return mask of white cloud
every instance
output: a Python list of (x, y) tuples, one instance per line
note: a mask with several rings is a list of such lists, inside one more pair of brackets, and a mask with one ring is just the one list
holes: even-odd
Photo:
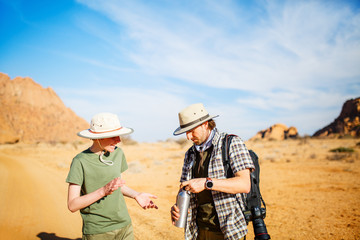
[[(359, 23), (359, 14), (352, 13), (348, 8), (319, 2), (287, 2), (283, 5), (265, 5), (269, 18), (264, 17), (262, 25), (252, 25), (249, 35), (257, 38), (253, 39), (246, 37), (241, 29), (234, 29), (230, 32), (226, 31), (227, 27), (211, 25), (207, 18), (202, 16), (179, 13), (178, 9), (163, 9), (159, 7), (151, 8), (144, 3), (138, 2), (91, 1), (89, 5), (105, 14), (120, 25), (125, 26), (130, 38), (134, 41), (136, 47), (132, 51), (131, 58), (150, 73), (158, 76), (173, 77), (214, 87), (239, 89), (262, 93), (281, 86), (286, 89), (307, 84), (309, 88), (320, 85), (317, 80), (334, 82), (339, 78), (359, 76), (360, 70), (357, 66), (360, 58), (360, 51), (359, 42), (360, 38)], [(214, 8), (211, 12), (225, 18), (224, 8), (217, 8), (212, 4)], [(228, 9), (230, 20), (234, 18), (234, 10)], [(182, 26), (190, 26), (186, 31)], [(229, 26), (233, 23), (228, 20)]]
[[(116, 102), (114, 110), (132, 112), (136, 109), (143, 114), (133, 113), (128, 115), (144, 133), (151, 133), (137, 120), (146, 115), (156, 124), (163, 122), (167, 132), (177, 125), (176, 113), (184, 106), (200, 99), (206, 100), (206, 94), (212, 95), (212, 92), (204, 93), (201, 86), (215, 89), (234, 89), (244, 93), (231, 102), (220, 99), (215, 109), (221, 110), (226, 118), (220, 121), (226, 129), (236, 128), (241, 130), (248, 137), (258, 131), (260, 126), (267, 127), (275, 121), (292, 125), (296, 124), (308, 134), (312, 134), (319, 122), (330, 122), (329, 116), (341, 110), (333, 110), (349, 98), (353, 97), (350, 88), (359, 89), (360, 66), (360, 14), (350, 9), (345, 3), (313, 1), (259, 1), (257, 6), (252, 6), (251, 12), (243, 2), (207, 2), (193, 3), (191, 7), (173, 2), (164, 2), (153, 4), (146, 1), (84, 1), (80, 2), (103, 14), (117, 26), (117, 32), (102, 31), (101, 26), (96, 27), (84, 26), (87, 30), (115, 48), (117, 54), (131, 61), (145, 77), (150, 75), (152, 80), (159, 77), (166, 87), (157, 85), (157, 89), (124, 88), (120, 91), (124, 99), (133, 99), (126, 105), (116, 101), (117, 97), (112, 96), (112, 104)], [(100, 62), (90, 62), (94, 65), (116, 69), (115, 65), (107, 65), (101, 66)], [(238, 119), (242, 121), (241, 127), (237, 126)], [(189, 83), (199, 89), (190, 89)], [(265, 111), (262, 115), (254, 110)], [(157, 113), (161, 109), (165, 109), (162, 113)], [(112, 88), (111, 93), (117, 95)], [(248, 116), (255, 113), (255, 117)], [(172, 83), (175, 78), (178, 82)]]

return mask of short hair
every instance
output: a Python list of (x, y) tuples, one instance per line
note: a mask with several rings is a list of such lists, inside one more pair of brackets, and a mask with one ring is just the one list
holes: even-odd
[(208, 126), (210, 130), (213, 130), (216, 126), (216, 124), (214, 120), (212, 119), (211, 118), (208, 122)]

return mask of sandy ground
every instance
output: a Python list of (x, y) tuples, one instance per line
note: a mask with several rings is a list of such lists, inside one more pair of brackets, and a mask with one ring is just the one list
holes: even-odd
[[(260, 179), (261, 191), (267, 205), (267, 214), (265, 221), (269, 233), (272, 239), (295, 239), (299, 240), (320, 239), (339, 239), (360, 240), (360, 148), (359, 139), (326, 140), (314, 139), (299, 140), (247, 142), (247, 146), (259, 155), (261, 167)], [(5, 240), (19, 239), (70, 240), (81, 238), (81, 218), (79, 212), (73, 213), (69, 212), (66, 205), (67, 187), (65, 180), (72, 158), (75, 154), (89, 146), (90, 142), (84, 145), (48, 145), (44, 144), (32, 145), (0, 145), (0, 239)], [(144, 210), (137, 206), (134, 200), (127, 199), (127, 203), (133, 222), (136, 239), (169, 239), (174, 240), (183, 239), (183, 230), (171, 225), (169, 211), (175, 200), (178, 189), (183, 156), (188, 146), (181, 147), (178, 143), (166, 142), (146, 143), (126, 146), (120, 145), (128, 159), (129, 169), (123, 176), (129, 186), (139, 191), (145, 191), (157, 195), (158, 210)], [(342, 154), (329, 152), (329, 150), (338, 147), (352, 147), (356, 152)], [(254, 239), (252, 224), (250, 224), (248, 239)]]

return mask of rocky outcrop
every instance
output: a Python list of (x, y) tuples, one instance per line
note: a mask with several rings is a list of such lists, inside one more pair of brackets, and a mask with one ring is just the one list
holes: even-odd
[(282, 140), (290, 138), (295, 138), (298, 136), (298, 132), (296, 128), (292, 126), (291, 127), (287, 127), (286, 125), (278, 123), (279, 124), (275, 124), (267, 129), (259, 131), (255, 136), (250, 139), (251, 140), (257, 140), (261, 139), (270, 140)]
[(28, 143), (47, 142), (67, 142), (80, 140), (76, 133), (81, 130), (88, 128), (89, 124), (83, 119), (76, 115), (71, 109), (66, 107), (62, 101), (51, 88), (44, 88), (28, 77), (17, 77), (12, 80), (7, 74), (0, 73), (0, 104), (1, 108), (0, 117), (0, 144), (20, 142)]
[(325, 127), (317, 131), (313, 135), (313, 137), (332, 137), (345, 136), (360, 137), (360, 96), (359, 98), (347, 100), (343, 105), (340, 115), (331, 123)]

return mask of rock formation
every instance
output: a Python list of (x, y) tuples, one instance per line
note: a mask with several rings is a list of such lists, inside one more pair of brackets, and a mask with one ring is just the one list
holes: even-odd
[(325, 127), (317, 131), (313, 135), (313, 137), (331, 137), (344, 136), (346, 135), (354, 137), (360, 137), (360, 96), (359, 98), (347, 100), (343, 105), (340, 115), (331, 123)]
[(265, 139), (266, 140), (282, 140), (290, 138), (295, 138), (298, 136), (298, 132), (296, 128), (294, 127), (289, 127), (289, 129), (286, 125), (278, 123), (279, 124), (275, 124), (267, 129), (259, 131), (255, 136), (250, 139), (251, 140)]
[(12, 80), (7, 74), (0, 73), (0, 104), (1, 108), (0, 117), (0, 144), (22, 142), (26, 143), (49, 142), (67, 142), (81, 140), (76, 134), (79, 131), (88, 128), (89, 124), (83, 119), (79, 117), (70, 109), (66, 107), (62, 101), (51, 88), (44, 88), (28, 77), (23, 78), (17, 77)]

